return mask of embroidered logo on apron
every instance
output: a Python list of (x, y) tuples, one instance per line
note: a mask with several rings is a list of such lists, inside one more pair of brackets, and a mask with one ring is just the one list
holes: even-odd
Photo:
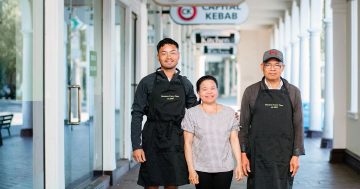
[(280, 108), (284, 106), (283, 104), (265, 104), (265, 107), (272, 108), (270, 109), (275, 109)]

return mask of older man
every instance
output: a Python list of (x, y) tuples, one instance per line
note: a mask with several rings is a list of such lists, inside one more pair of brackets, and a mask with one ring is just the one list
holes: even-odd
[(243, 96), (241, 105), (240, 126), (242, 127), (240, 131), (240, 136), (242, 156), (242, 163), (244, 174), (248, 176), (247, 189), (292, 189), (293, 178), (296, 174), (299, 167), (299, 156), (305, 154), (303, 142), (303, 129), (302, 106), (301, 98), (299, 89), (285, 80), (281, 76), (285, 66), (283, 62), (283, 54), (278, 50), (272, 49), (265, 52), (263, 56), (263, 61), (260, 66), (264, 76), (262, 80), (248, 87), (245, 91)]

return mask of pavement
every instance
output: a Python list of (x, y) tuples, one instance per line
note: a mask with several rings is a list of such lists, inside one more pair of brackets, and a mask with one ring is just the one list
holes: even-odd
[[(308, 137), (305, 142), (306, 155), (300, 157), (300, 169), (294, 181), (294, 189), (360, 189), (360, 173), (356, 172), (345, 164), (329, 164), (330, 149), (324, 149), (320, 148), (320, 138), (312, 139)], [(2, 131), (5, 143), (0, 149), (0, 189), (19, 189), (32, 188), (33, 182), (33, 153), (32, 148), (33, 138), (20, 137), (21, 124), (14, 124), (11, 130), (12, 136), (7, 136), (6, 130)], [(115, 186), (110, 187), (110, 189), (139, 189), (143, 188), (136, 184), (139, 170), (139, 166), (136, 166), (124, 175)], [(7, 101), (0, 100), (0, 113), (10, 112), (19, 114), (18, 123), (22, 123), (21, 117), (21, 102)], [(71, 168), (75, 170), (87, 171), (90, 163), (85, 161), (81, 163), (75, 161)], [(234, 97), (219, 99), (219, 103), (230, 106), (237, 110), (236, 101)], [(237, 189), (246, 188), (246, 179), (238, 182), (233, 180), (231, 189)], [(193, 185), (180, 186), (179, 189), (195, 189)], [(88, 157), (83, 157), (79, 159), (88, 159)], [(76, 134), (75, 129), (72, 133)], [(72, 177), (76, 177), (75, 173)], [(76, 151), (71, 154), (76, 154)], [(78, 129), (81, 130), (80, 126)]]
[[(307, 138), (305, 141), (306, 155), (300, 157), (300, 168), (297, 175), (295, 176), (293, 189), (360, 189), (360, 173), (356, 172), (345, 164), (330, 164), (329, 161), (330, 149), (320, 149), (320, 138), (311, 139)], [(141, 189), (143, 188), (136, 184), (139, 170), (139, 166), (137, 166), (125, 174), (122, 178), (116, 185), (111, 187), (110, 189)], [(233, 181), (232, 184), (231, 189), (242, 189), (246, 188), (246, 178), (241, 181)], [(180, 186), (179, 189), (194, 189), (195, 187), (191, 185)]]
[[(293, 189), (360, 189), (360, 173), (356, 172), (348, 166), (344, 164), (329, 164), (330, 150), (332, 149), (326, 149), (320, 148), (321, 138), (306, 138), (304, 144), (305, 142), (306, 155), (300, 157), (300, 168), (296, 176), (295, 176)], [(142, 187), (136, 184), (139, 170), (139, 165), (137, 165), (120, 179), (117, 184), (111, 187), (110, 189), (142, 189)], [(218, 103), (220, 103), (232, 107), (236, 112), (239, 108), (236, 104), (236, 97), (227, 97), (225, 98), (219, 98)], [(240, 181), (233, 180), (231, 187), (231, 189), (242, 189), (246, 188), (246, 177)], [(194, 189), (195, 185), (187, 185), (179, 187), (179, 189)]]

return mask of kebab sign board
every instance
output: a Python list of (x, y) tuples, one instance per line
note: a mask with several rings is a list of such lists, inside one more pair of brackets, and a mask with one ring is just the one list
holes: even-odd
[(170, 15), (173, 20), (178, 24), (188, 25), (193, 24), (240, 24), (245, 22), (248, 17), (249, 13), (249, 8), (246, 2), (236, 6), (193, 6), (171, 7), (170, 11)]
[(189, 6), (202, 5), (200, 6), (207, 5), (238, 5), (244, 1), (245, 0), (195, 0), (197, 1), (191, 0), (154, 0), (155, 3), (165, 6)]

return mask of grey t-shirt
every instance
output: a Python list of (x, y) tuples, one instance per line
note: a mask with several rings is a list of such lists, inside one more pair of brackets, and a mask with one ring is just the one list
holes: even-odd
[(194, 135), (192, 147), (192, 152), (193, 162), (195, 170), (199, 171), (212, 173), (215, 172), (222, 172), (231, 171), (234, 167), (234, 161), (230, 141), (230, 133), (234, 130), (239, 131), (239, 123), (236, 119), (235, 112), (232, 108), (226, 106), (220, 105), (222, 108), (217, 114), (208, 114), (201, 109), (200, 105), (198, 105), (187, 110), (181, 124), (183, 130), (193, 133)]

